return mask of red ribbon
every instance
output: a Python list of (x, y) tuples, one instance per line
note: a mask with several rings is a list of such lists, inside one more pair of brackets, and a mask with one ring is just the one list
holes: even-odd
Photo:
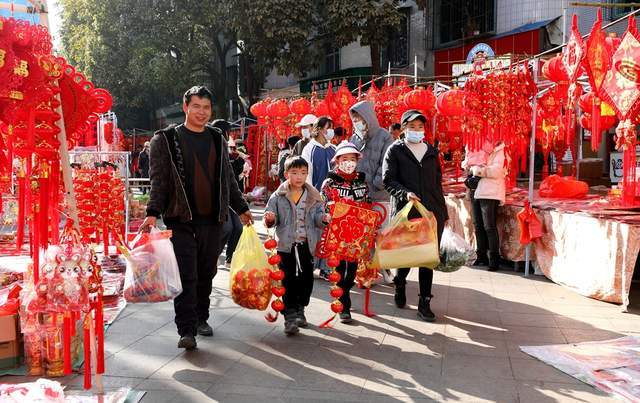
[(71, 357), (71, 322), (72, 322), (70, 313), (66, 313), (63, 320), (63, 335), (64, 369), (64, 374), (68, 375), (72, 373)]
[(84, 389), (91, 389), (91, 354), (90, 331), (90, 324), (85, 320), (84, 329)]

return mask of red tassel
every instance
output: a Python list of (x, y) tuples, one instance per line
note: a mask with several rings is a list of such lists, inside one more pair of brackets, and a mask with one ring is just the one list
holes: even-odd
[(49, 224), (49, 182), (48, 178), (44, 178), (40, 177), (39, 180), (40, 202), (40, 207), (38, 221), (39, 221), (40, 231), (39, 235), (40, 235), (39, 243), (44, 250), (47, 247), (49, 238), (48, 234)]
[(92, 385), (91, 382), (91, 362), (90, 331), (89, 324), (85, 322), (84, 329), (84, 389), (91, 389)]
[(333, 326), (331, 322), (336, 318), (336, 317), (335, 313), (332, 317), (319, 325), (319, 328), (332, 328)]
[(76, 312), (71, 312), (71, 336), (74, 337), (76, 336), (76, 329), (78, 317), (78, 313)]
[(363, 312), (367, 317), (372, 317), (377, 316), (370, 309), (370, 297), (371, 291), (368, 287), (365, 291), (365, 299), (364, 303)]
[(107, 256), (109, 255), (109, 233), (107, 223), (103, 224), (103, 233), (104, 251), (104, 255)]
[(95, 324), (97, 343), (97, 353), (96, 374), (104, 374), (104, 327), (103, 310), (102, 291), (100, 290), (98, 291), (97, 302), (95, 320)]
[(275, 313), (275, 315), (271, 312), (266, 315), (265, 314), (265, 318), (268, 322), (273, 323), (277, 321), (278, 317), (278, 312)]
[(601, 115), (600, 100), (596, 97), (594, 97), (592, 109), (592, 119), (591, 142), (591, 147), (593, 151), (597, 151), (599, 149), (601, 141)]
[(43, 217), (34, 208), (33, 213), (33, 217), (31, 221), (30, 232), (30, 239), (31, 251), (34, 271), (34, 284), (37, 284), (39, 280), (40, 247), (40, 225), (39, 220)]
[(18, 217), (16, 241), (16, 245), (19, 253), (21, 252), (24, 242), (24, 238), (26, 207), (26, 179), (23, 175), (18, 178)]
[(66, 313), (64, 317), (63, 324), (63, 334), (64, 370), (64, 374), (68, 375), (72, 373), (71, 357), (71, 322), (72, 322), (70, 313)]

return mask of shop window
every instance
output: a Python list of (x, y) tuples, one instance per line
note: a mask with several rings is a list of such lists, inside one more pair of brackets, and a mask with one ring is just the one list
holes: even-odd
[(325, 74), (329, 74), (334, 73), (340, 70), (340, 48), (331, 46), (330, 44), (325, 47)]
[[(620, 18), (624, 16), (630, 12), (634, 10), (634, 7), (612, 7), (610, 10), (610, 19), (613, 20)], [(637, 0), (609, 0), (609, 3), (618, 4), (622, 4), (637, 3)]]
[(436, 3), (436, 8), (439, 12), (439, 18), (435, 18), (437, 26), (436, 31), (439, 38), (438, 43), (443, 44), (465, 39), (471, 38), (494, 31), (495, 21), (495, 0), (477, 0), (473, 1), (463, 0), (441, 0)]

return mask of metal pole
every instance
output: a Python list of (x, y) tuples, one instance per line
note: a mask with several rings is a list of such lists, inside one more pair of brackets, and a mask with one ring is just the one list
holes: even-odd
[(563, 6), (562, 21), (562, 43), (565, 43), (566, 41), (566, 24), (567, 10), (566, 5), (564, 8)]
[(417, 66), (418, 59), (417, 55), (418, 54), (414, 55), (414, 85), (417, 84), (418, 80), (418, 64)]
[[(529, 167), (529, 182), (528, 197), (529, 203), (533, 202), (534, 185), (535, 177), (535, 169), (534, 165), (535, 159), (535, 133), (537, 122), (537, 103), (538, 93), (533, 97), (532, 104), (532, 127), (529, 146), (530, 150)], [(526, 248), (525, 253), (525, 271), (524, 276), (529, 277), (531, 250), (531, 243), (529, 243)], [(534, 84), (537, 85), (539, 60), (535, 57), (533, 67), (533, 76)]]

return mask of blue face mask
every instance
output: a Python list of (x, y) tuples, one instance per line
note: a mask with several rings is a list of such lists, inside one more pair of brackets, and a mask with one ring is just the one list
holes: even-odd
[(418, 143), (424, 140), (424, 131), (416, 131), (406, 130), (405, 134), (405, 138), (408, 142), (413, 143)]

